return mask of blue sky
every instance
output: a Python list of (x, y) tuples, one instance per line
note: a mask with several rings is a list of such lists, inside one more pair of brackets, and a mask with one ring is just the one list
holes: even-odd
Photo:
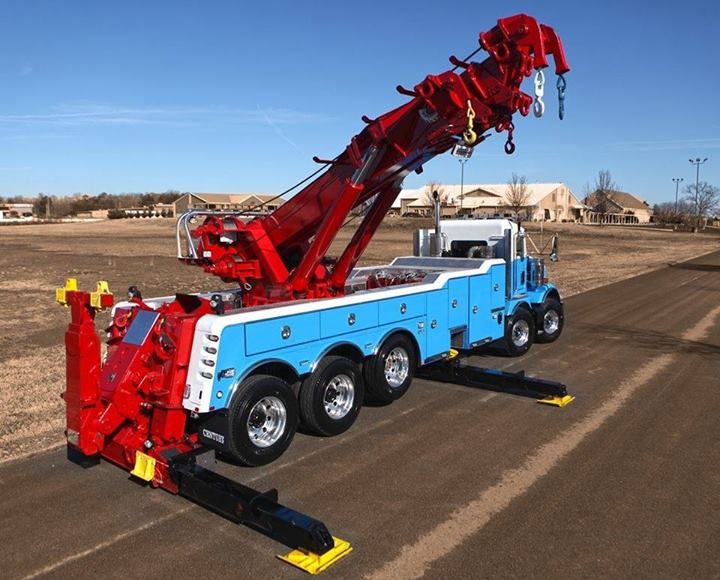
[[(553, 76), (549, 76), (548, 113), (540, 121), (531, 116), (516, 119), (516, 154), (505, 156), (500, 134), (480, 145), (465, 169), (465, 183), (505, 182), (514, 171), (533, 181), (565, 181), (579, 195), (600, 169), (609, 169), (620, 186), (653, 202), (674, 198), (673, 177), (696, 178), (688, 157), (709, 157), (700, 177), (720, 187), (720, 82), (717, 41), (719, 2), (538, 2), (460, 1), (451, 3), (407, 1), (363, 2), (95, 1), (3, 0), (0, 13), (0, 195), (48, 193), (155, 191), (280, 191), (316, 169), (311, 156), (334, 157), (361, 128), (360, 115), (376, 116), (405, 101), (393, 88), (398, 84), (413, 86), (426, 75), (447, 70), (449, 54), (466, 55), (476, 47), (477, 32), (491, 28), (498, 18), (523, 11), (554, 27), (562, 37), (569, 62), (566, 120), (557, 121)], [(430, 181), (459, 183), (459, 162), (447, 155), (427, 163), (424, 175), (408, 177), (405, 186), (416, 187)], [(532, 93), (532, 79), (526, 79), (525, 91)]]

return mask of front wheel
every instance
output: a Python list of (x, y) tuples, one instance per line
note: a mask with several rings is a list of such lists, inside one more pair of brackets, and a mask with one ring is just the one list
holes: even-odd
[(402, 334), (394, 334), (387, 338), (374, 356), (366, 360), (363, 370), (367, 401), (374, 403), (389, 403), (402, 397), (410, 387), (417, 363), (414, 346), (408, 337)]
[(284, 380), (268, 375), (254, 375), (242, 382), (233, 396), (229, 411), (230, 452), (233, 458), (243, 465), (256, 466), (268, 464), (280, 457), (292, 442), (298, 424), (298, 404), (292, 389)]
[(515, 357), (524, 355), (530, 348), (533, 343), (535, 335), (535, 323), (532, 314), (525, 308), (519, 307), (514, 314), (506, 319), (505, 336), (504, 340), (505, 344), (505, 350), (508, 355)]
[(551, 343), (558, 339), (563, 330), (564, 322), (564, 313), (562, 304), (557, 299), (550, 297), (545, 300), (538, 311), (538, 323), (535, 341), (539, 343)]

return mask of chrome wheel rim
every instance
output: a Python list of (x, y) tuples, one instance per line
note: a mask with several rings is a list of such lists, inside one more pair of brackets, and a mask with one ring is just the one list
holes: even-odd
[(278, 442), (284, 434), (287, 422), (287, 409), (281, 400), (274, 396), (268, 396), (259, 400), (252, 408), (248, 417), (247, 424), (247, 433), (250, 440), (255, 446), (262, 448), (266, 448)]
[(522, 347), (526, 345), (529, 339), (530, 331), (529, 325), (527, 321), (520, 319), (515, 322), (512, 329), (512, 340), (513, 344), (517, 347)]
[(384, 373), (387, 383), (394, 388), (400, 387), (405, 381), (409, 374), (409, 356), (406, 350), (400, 347), (396, 347), (390, 351), (385, 361)]
[(545, 334), (550, 335), (556, 333), (559, 328), (559, 324), (560, 320), (559, 314), (554, 310), (548, 310), (543, 317), (543, 329)]
[(355, 389), (353, 380), (345, 374), (334, 376), (328, 383), (325, 388), (323, 395), (323, 402), (326, 414), (333, 420), (338, 420), (343, 418), (352, 410), (355, 394)]

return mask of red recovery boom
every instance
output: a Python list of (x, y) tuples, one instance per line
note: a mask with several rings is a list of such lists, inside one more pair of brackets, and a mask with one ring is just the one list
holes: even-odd
[[(362, 254), (399, 192), (403, 178), (412, 171), (421, 172), (423, 164), (461, 142), (472, 147), (486, 139), (484, 132), (494, 128), (498, 132), (507, 131), (506, 153), (514, 152), (512, 115), (518, 111), (526, 117), (534, 100), (519, 89), (524, 78), (548, 66), (548, 55), (554, 56), (559, 95), (563, 96), (565, 83), (562, 75), (569, 70), (560, 39), (552, 28), (539, 23), (530, 16), (521, 14), (499, 20), (493, 29), (479, 35), (479, 46), (490, 54), (481, 64), (450, 57), (454, 68), (438, 75), (429, 75), (411, 90), (398, 86), (399, 92), (412, 98), (409, 102), (375, 119), (362, 118), (367, 125), (334, 160), (316, 162), (328, 164), (327, 170), (272, 213), (245, 223), (239, 215), (210, 215), (191, 232), (187, 224), (192, 215), (183, 216), (178, 225), (188, 233), (188, 255), (179, 256), (230, 282), (239, 282), (244, 288), (243, 302), (247, 305), (343, 294), (346, 278)], [(335, 261), (326, 256), (327, 250), (352, 209), (367, 203), (364, 219), (341, 256)]]

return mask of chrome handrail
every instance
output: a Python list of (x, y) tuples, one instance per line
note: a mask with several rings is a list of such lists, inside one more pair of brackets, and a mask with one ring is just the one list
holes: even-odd
[[(200, 216), (231, 216), (235, 217), (250, 216), (254, 217), (268, 215), (264, 212), (240, 211), (193, 209), (185, 212), (178, 217), (176, 224), (176, 232), (177, 258), (183, 260), (199, 260), (197, 249), (193, 243), (190, 226), (190, 221), (194, 218)], [(186, 246), (187, 254), (184, 253), (182, 247), (183, 246), (182, 237), (183, 232), (186, 239)]]

